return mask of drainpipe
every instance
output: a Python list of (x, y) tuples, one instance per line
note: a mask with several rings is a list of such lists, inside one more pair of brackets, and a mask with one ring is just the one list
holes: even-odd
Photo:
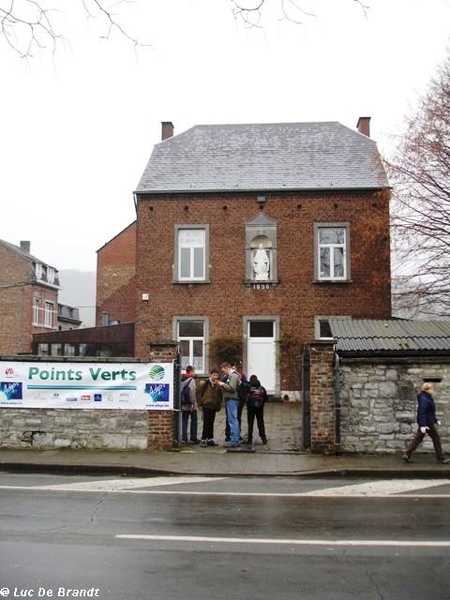
[(335, 454), (341, 454), (341, 409), (342, 405), (341, 396), (341, 392), (340, 377), (341, 373), (340, 368), (340, 357), (335, 350), (334, 378), (335, 411)]

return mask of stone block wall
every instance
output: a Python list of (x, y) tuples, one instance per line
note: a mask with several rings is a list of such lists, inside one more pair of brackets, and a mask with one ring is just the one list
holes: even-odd
[[(394, 453), (403, 451), (416, 429), (416, 396), (423, 382), (428, 379), (442, 380), (436, 383), (436, 400), (438, 418), (442, 423), (440, 430), (444, 451), (450, 452), (450, 360), (445, 358), (394, 361), (387, 359), (357, 360), (347, 359), (341, 360), (340, 369), (341, 427), (342, 452)], [(431, 440), (427, 435), (424, 442), (416, 452), (433, 452)]]
[(0, 448), (19, 449), (29, 448), (42, 449), (59, 449), (63, 448), (80, 449), (139, 450), (147, 449), (149, 433), (148, 411), (138, 411), (55, 409), (19, 409), (10, 408), (1, 410), (0, 429)]

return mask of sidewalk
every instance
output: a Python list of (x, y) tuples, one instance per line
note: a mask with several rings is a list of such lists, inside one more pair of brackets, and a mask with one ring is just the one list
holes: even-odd
[[(40, 450), (33, 449), (13, 450), (0, 449), (0, 470), (17, 472), (34, 471), (69, 473), (86, 473), (151, 476), (160, 474), (218, 476), (320, 476), (324, 477), (345, 476), (363, 477), (450, 478), (450, 465), (437, 464), (433, 453), (414, 453), (414, 462), (407, 464), (402, 461), (399, 453), (392, 455), (317, 455), (301, 450), (301, 422), (300, 405), (295, 403), (273, 403), (266, 406), (266, 429), (269, 442), (266, 447), (257, 438), (254, 453), (245, 451), (230, 453), (222, 446), (207, 448), (191, 445), (165, 452), (155, 451), (142, 451), (78, 450), (62, 449)], [(224, 414), (221, 410), (216, 423), (216, 441), (223, 443)]]

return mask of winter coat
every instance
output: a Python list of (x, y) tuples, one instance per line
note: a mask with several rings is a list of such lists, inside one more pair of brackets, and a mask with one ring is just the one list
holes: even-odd
[(417, 411), (417, 422), (419, 427), (429, 426), (433, 425), (437, 423), (436, 412), (436, 406), (432, 395), (425, 391), (421, 391), (417, 397), (418, 406)]

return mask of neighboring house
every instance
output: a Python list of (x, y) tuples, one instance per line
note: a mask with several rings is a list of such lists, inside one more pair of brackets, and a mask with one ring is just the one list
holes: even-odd
[(81, 326), (82, 322), (80, 319), (79, 310), (80, 309), (58, 303), (58, 331), (64, 331), (77, 329)]
[[(360, 118), (356, 132), (336, 122), (229, 125), (198, 125), (174, 137), (171, 122), (162, 123), (163, 141), (156, 145), (136, 190), (136, 275), (131, 288), (136, 292), (135, 356), (147, 357), (149, 341), (174, 339), (180, 343), (182, 366), (193, 364), (198, 374), (206, 374), (213, 365), (208, 353), (211, 342), (231, 337), (242, 341), (243, 368), (248, 375), (257, 374), (270, 393), (295, 399), (301, 386), (298, 349), (312, 340), (330, 337), (329, 317), (387, 319), (391, 314), (391, 293), (389, 211), (390, 189), (375, 142), (369, 138), (369, 118)], [(107, 312), (114, 318), (118, 313), (109, 305)]]
[(136, 286), (135, 282), (136, 264), (136, 223), (135, 221), (103, 246), (97, 252), (96, 326), (106, 326), (110, 324), (127, 323), (134, 323), (136, 316)]
[(20, 241), (20, 247), (0, 239), (0, 355), (31, 353), (32, 334), (45, 331), (56, 330), (58, 326), (58, 298), (59, 282), (57, 269), (30, 254), (30, 241)]

